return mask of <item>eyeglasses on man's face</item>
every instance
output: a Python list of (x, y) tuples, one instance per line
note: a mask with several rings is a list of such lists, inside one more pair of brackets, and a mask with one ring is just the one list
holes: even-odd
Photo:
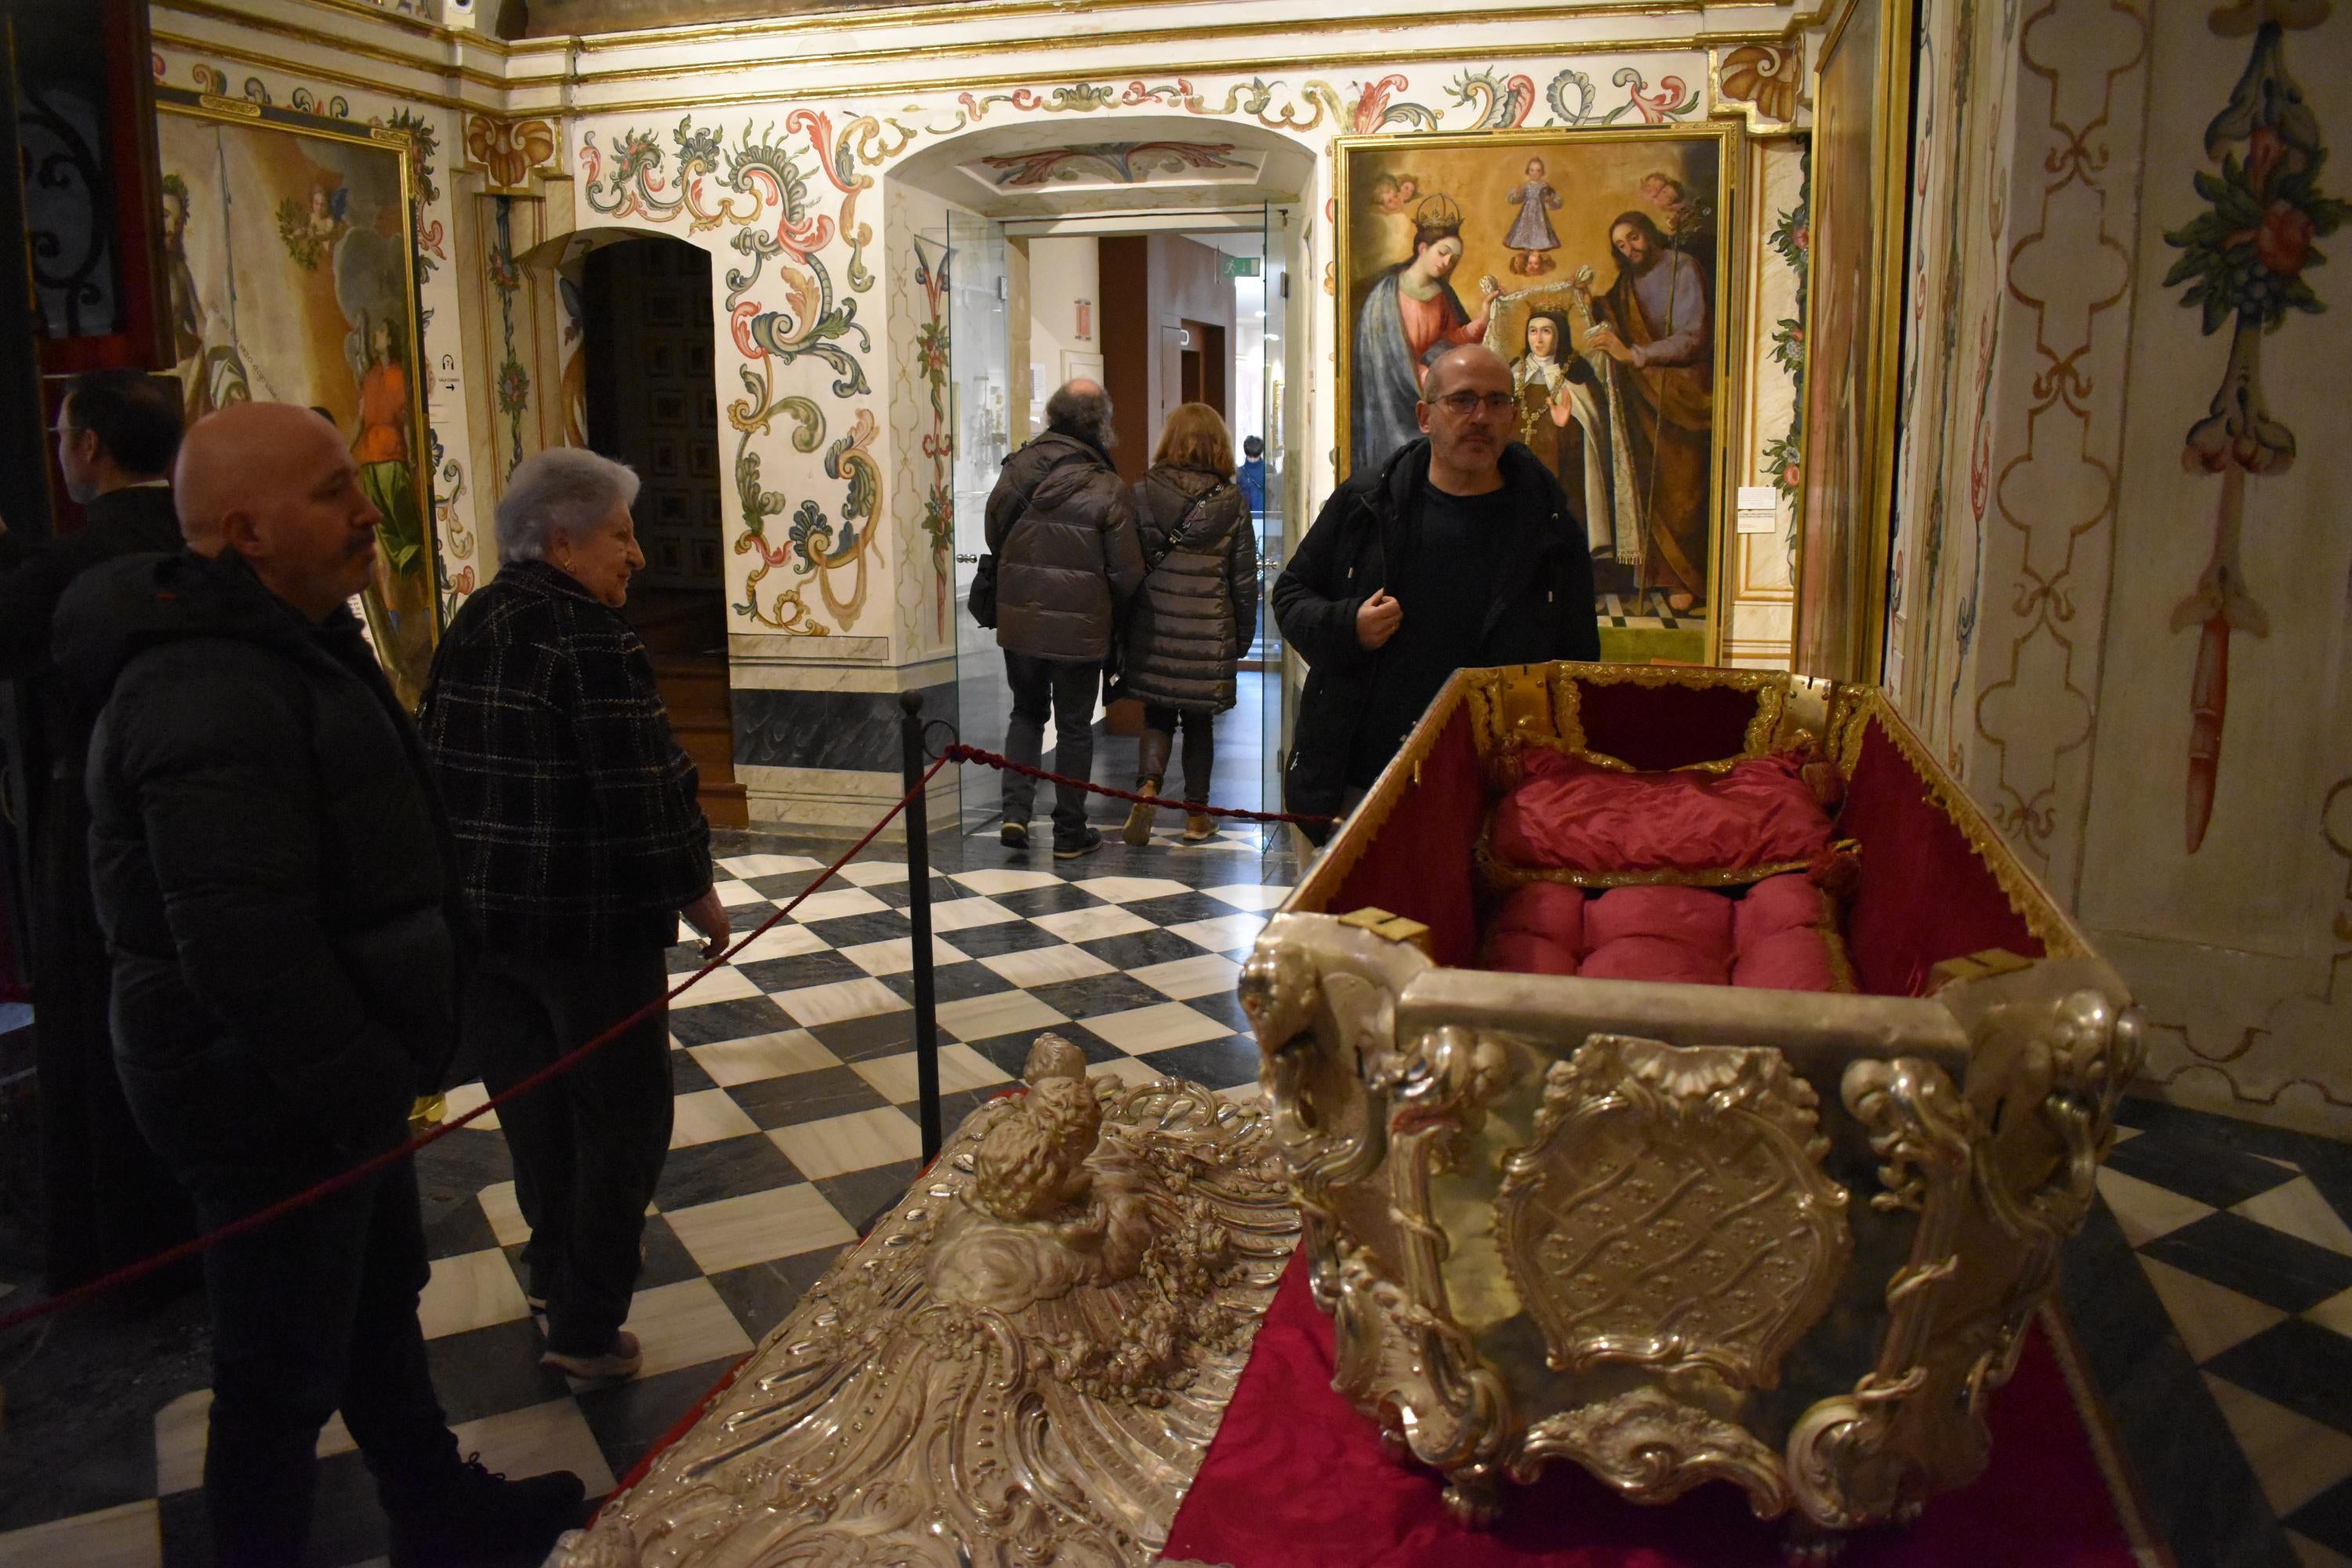
[(1516, 395), (1508, 392), (1495, 392), (1483, 395), (1467, 391), (1458, 391), (1432, 400), (1433, 405), (1458, 418), (1465, 418), (1482, 411), (1490, 416), (1501, 416), (1512, 410), (1517, 403)]

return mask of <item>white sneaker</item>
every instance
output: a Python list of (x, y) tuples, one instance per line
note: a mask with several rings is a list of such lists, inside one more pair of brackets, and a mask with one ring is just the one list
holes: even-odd
[(584, 1381), (623, 1379), (635, 1375), (643, 1359), (636, 1336), (625, 1331), (619, 1331), (606, 1352), (594, 1354), (574, 1354), (548, 1350), (540, 1357), (540, 1365)]

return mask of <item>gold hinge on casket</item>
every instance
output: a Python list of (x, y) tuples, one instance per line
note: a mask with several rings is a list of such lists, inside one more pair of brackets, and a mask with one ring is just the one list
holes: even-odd
[(1375, 907), (1365, 907), (1341, 917), (1340, 923), (1364, 930), (1391, 942), (1414, 945), (1425, 953), (1430, 951), (1429, 928), (1423, 922)]

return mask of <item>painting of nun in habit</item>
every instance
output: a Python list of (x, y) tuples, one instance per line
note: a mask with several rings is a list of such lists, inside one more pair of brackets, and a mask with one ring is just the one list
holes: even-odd
[(1578, 351), (1570, 319), (1582, 319), (1588, 334), (1593, 323), (1580, 296), (1569, 285), (1553, 285), (1507, 294), (1496, 301), (1486, 344), (1508, 361), (1518, 402), (1517, 437), (1558, 480), (1585, 521), (1588, 544), (1599, 568), (1619, 561), (1638, 565), (1643, 542), (1640, 486), (1621, 429), (1627, 416), (1596, 350)]

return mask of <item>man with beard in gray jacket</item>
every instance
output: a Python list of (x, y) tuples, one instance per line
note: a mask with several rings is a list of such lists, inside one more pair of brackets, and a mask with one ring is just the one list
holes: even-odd
[[(1091, 776), (1093, 714), (1103, 667), (1115, 644), (1115, 623), (1146, 576), (1129, 493), (1109, 461), (1112, 408), (1101, 385), (1077, 379), (1058, 389), (1046, 403), (1047, 430), (1007, 458), (985, 510), (985, 539), (998, 561), (998, 642), (1003, 649), (1012, 700), (1005, 751), (1013, 762), (1039, 766), (1049, 707), (1056, 730), (1054, 772), (1075, 779)], [(1102, 836), (1086, 824), (1085, 792), (1071, 785), (1055, 785), (1054, 856), (1072, 859), (1099, 848)], [(1037, 781), (1008, 771), (1004, 779), (1001, 842), (1008, 848), (1026, 847)]]

